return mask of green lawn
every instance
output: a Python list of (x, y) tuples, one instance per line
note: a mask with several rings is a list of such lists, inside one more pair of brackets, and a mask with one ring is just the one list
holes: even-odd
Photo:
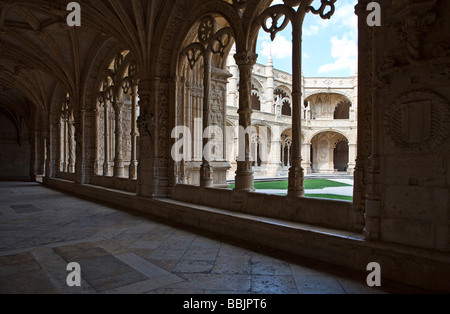
[[(332, 187), (341, 187), (350, 186), (350, 185), (333, 181), (322, 179), (316, 179), (312, 180), (305, 180), (305, 189), (309, 190), (314, 189), (322, 189)], [(288, 190), (288, 181), (275, 181), (273, 182), (259, 182), (255, 183), (255, 189), (260, 190)], [(236, 185), (231, 185), (229, 189), (234, 189)]]
[[(325, 188), (336, 187), (346, 187), (351, 185), (346, 184), (328, 180), (324, 179), (315, 179), (311, 180), (305, 180), (305, 190), (320, 190)], [(273, 182), (259, 182), (255, 183), (255, 189), (260, 190), (288, 190), (288, 181), (275, 181)], [(319, 198), (336, 200), (353, 201), (353, 197), (349, 196), (336, 195), (326, 194), (308, 194), (304, 197), (315, 198)], [(231, 185), (229, 189), (234, 189), (236, 185)], [(278, 194), (283, 196), (288, 195), (287, 194)]]
[[(353, 202), (353, 197), (349, 196), (338, 195), (328, 194), (308, 194), (304, 196), (307, 198), (319, 198), (323, 199), (340, 200)], [(283, 196), (287, 196), (287, 194), (279, 194), (277, 195)]]
[(336, 195), (326, 194), (308, 194), (310, 195), (305, 195), (305, 197), (312, 198), (319, 198), (336, 200), (353, 201), (353, 197), (349, 196)]

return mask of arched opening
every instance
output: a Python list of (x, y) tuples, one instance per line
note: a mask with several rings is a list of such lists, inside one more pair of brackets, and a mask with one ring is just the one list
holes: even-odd
[(281, 115), (286, 116), (292, 116), (292, 108), (291, 99), (289, 95), (284, 89), (278, 88), (277, 88), (274, 93), (274, 101), (276, 106), (280, 108), (281, 114)]
[(322, 132), (313, 137), (311, 144), (311, 153), (312, 171), (315, 173), (331, 173), (347, 171), (349, 164), (349, 142), (346, 137), (339, 133), (333, 132)]
[(256, 85), (252, 85), (252, 93), (251, 106), (252, 110), (259, 111), (261, 111), (261, 100), (259, 94), (259, 90), (254, 86)]
[(349, 145), (348, 141), (344, 140), (340, 140), (336, 145), (334, 149), (334, 165), (335, 171), (340, 172), (346, 172), (348, 171), (349, 163)]
[(272, 132), (268, 126), (264, 125), (255, 125), (252, 129), (250, 148), (253, 163), (252, 164), (256, 175), (261, 176), (266, 175), (270, 161), (271, 143), (272, 136)]
[[(176, 113), (177, 117), (176, 126), (184, 128), (185, 137), (183, 149), (187, 149), (191, 153), (183, 155), (182, 160), (176, 162), (175, 168), (180, 170), (176, 171), (176, 175), (184, 184), (214, 187), (228, 187), (226, 180), (227, 173), (231, 166), (227, 160), (232, 148), (228, 143), (227, 132), (226, 108), (227, 104), (227, 84), (231, 74), (225, 69), (229, 53), (234, 42), (232, 31), (228, 26), (226, 19), (218, 15), (206, 15), (193, 25), (182, 45), (178, 66), (178, 75), (180, 79), (177, 85)], [(261, 105), (259, 100), (257, 88), (253, 87), (255, 91), (251, 100), (255, 110), (260, 110)], [(211, 158), (205, 157), (205, 149), (209, 150), (211, 146)], [(180, 135), (176, 134), (175, 139), (180, 140)]]
[(102, 80), (97, 93), (96, 115), (97, 137), (97, 149), (94, 170), (96, 176), (103, 177), (128, 178), (133, 180), (137, 180), (138, 154), (137, 144), (139, 135), (137, 127), (137, 121), (140, 114), (140, 110), (138, 104), (139, 75), (136, 63), (128, 51), (123, 51), (115, 56), (109, 65), (107, 69), (104, 70)]
[(292, 130), (286, 130), (288, 131), (284, 131), (281, 137), (281, 161), (283, 170), (288, 170), (291, 164), (292, 148)]
[(325, 120), (346, 119), (350, 119), (350, 102), (348, 98), (342, 95), (333, 93), (320, 93), (308, 97), (305, 101), (308, 105), (310, 109), (311, 115), (311, 119), (316, 120)]
[(351, 103), (348, 101), (343, 101), (338, 104), (334, 113), (334, 120), (346, 120), (350, 119), (350, 113)]

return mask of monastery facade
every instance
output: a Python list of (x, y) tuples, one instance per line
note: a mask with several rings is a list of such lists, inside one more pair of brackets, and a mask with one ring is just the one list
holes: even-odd
[[(357, 145), (357, 76), (342, 78), (308, 78), (302, 76), (303, 95), (302, 100), (302, 151), (303, 161), (302, 165), (307, 174), (316, 173), (333, 173), (337, 172), (350, 174), (354, 173)], [(266, 65), (256, 64), (253, 71), (252, 84), (252, 124), (257, 129), (252, 139), (252, 153), (254, 160), (254, 170), (256, 176), (287, 176), (291, 162), (292, 134), (292, 75), (274, 68), (272, 56), (270, 56)], [(235, 131), (228, 137), (233, 139), (232, 145), (229, 144), (227, 159), (236, 170), (237, 148), (237, 140), (239, 117), (237, 113), (239, 91), (238, 85), (239, 77), (238, 68), (231, 55), (228, 59), (228, 70), (233, 75), (229, 80), (227, 91), (227, 130)], [(261, 126), (267, 130), (266, 143), (262, 143), (258, 133)], [(267, 154), (267, 158), (259, 158), (262, 152)], [(233, 177), (235, 171), (230, 171), (228, 176)], [(260, 145), (267, 145), (263, 149)]]

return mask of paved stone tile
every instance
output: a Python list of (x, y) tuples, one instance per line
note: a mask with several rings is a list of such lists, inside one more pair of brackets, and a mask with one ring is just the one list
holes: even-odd
[(52, 283), (31, 254), (27, 253), (26, 254), (22, 254), (4, 257), (0, 258), (0, 294), (56, 294), (57, 292)]
[(151, 260), (156, 260), (173, 261), (177, 261), (181, 260), (184, 255), (186, 251), (187, 250), (179, 249), (171, 249), (167, 247), (165, 248), (159, 248), (156, 250), (152, 252), (148, 258)]
[(227, 256), (219, 255), (213, 268), (211, 273), (218, 274), (243, 275), (250, 275), (252, 271), (251, 258), (247, 256)]
[(289, 264), (269, 257), (258, 254), (255, 254), (252, 258), (252, 274), (255, 275), (293, 275)]
[(56, 290), (61, 294), (94, 294), (97, 292), (81, 277), (81, 287), (69, 287), (67, 284), (67, 278), (68, 274), (67, 269), (68, 263), (58, 254), (52, 248), (44, 247), (40, 247), (33, 250), (32, 253), (34, 257), (51, 281)]
[(296, 284), (293, 276), (284, 276), (262, 275), (252, 275), (252, 293), (263, 294), (297, 294), (298, 292)]
[(211, 271), (214, 266), (214, 261), (208, 261), (196, 260), (198, 261), (190, 260), (184, 260), (180, 262), (179, 262), (173, 271), (176, 273), (211, 273)]
[[(9, 210), (2, 208), (0, 226), (0, 293), (93, 293), (206, 294), (231, 294), (352, 293), (372, 293), (381, 291), (368, 289), (364, 281), (344, 276), (337, 276), (311, 263), (298, 263), (268, 256), (256, 248), (243, 246), (244, 244), (186, 228), (182, 228), (143, 216), (122, 212), (104, 205), (79, 199), (29, 183), (17, 183), (7, 184), (0, 182), (0, 204), (7, 204)], [(63, 282), (67, 273), (64, 267), (70, 262), (79, 262), (82, 268), (82, 289), (68, 289)], [(10, 205), (16, 206), (23, 214), (18, 214)]]
[(151, 292), (177, 283), (183, 281), (181, 278), (172, 274), (167, 275), (163, 276), (149, 280), (139, 282), (126, 286), (110, 290), (105, 292), (105, 294), (143, 294)]
[(325, 276), (294, 276), (295, 281), (297, 286), (297, 289), (300, 294), (345, 294), (345, 291), (337, 279), (333, 277)]
[(151, 279), (164, 276), (170, 275), (169, 272), (133, 254), (129, 253), (117, 255), (115, 257), (128, 265), (137, 271), (143, 274), (148, 278)]
[(377, 288), (373, 288), (368, 286), (364, 283), (364, 280), (357, 281), (352, 279), (338, 278), (339, 283), (340, 283), (344, 290), (347, 294), (385, 294), (384, 292)]
[(28, 253), (20, 254), (2, 257), (0, 259), (0, 277), (12, 276), (19, 273), (34, 271), (39, 270), (39, 265), (35, 261), (32, 255)]
[(0, 294), (57, 294), (58, 292), (52, 284), (46, 274), (40, 269), (32, 271), (26, 272), (21, 272), (12, 276), (0, 277)]
[(230, 291), (250, 291), (251, 287), (251, 276), (247, 275), (233, 275), (211, 274), (183, 274), (179, 276), (186, 280), (185, 282), (179, 283), (172, 286), (169, 288), (181, 289), (185, 289), (214, 290), (221, 291), (225, 290)]
[(184, 260), (195, 261), (215, 261), (218, 255), (219, 251), (219, 247), (210, 247), (194, 248), (191, 246), (186, 252), (186, 253), (183, 258)]

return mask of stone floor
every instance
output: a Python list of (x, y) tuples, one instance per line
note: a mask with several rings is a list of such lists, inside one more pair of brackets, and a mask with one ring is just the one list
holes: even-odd
[[(207, 234), (150, 217), (67, 195), (33, 183), (0, 182), (0, 294), (69, 294), (74, 293), (193, 294), (324, 294), (415, 293), (415, 289), (385, 282), (380, 290), (366, 286), (366, 274), (355, 274), (319, 263), (283, 254), (211, 234)], [(81, 265), (82, 283), (81, 288), (69, 288), (66, 281), (68, 275), (67, 264), (75, 261)]]

